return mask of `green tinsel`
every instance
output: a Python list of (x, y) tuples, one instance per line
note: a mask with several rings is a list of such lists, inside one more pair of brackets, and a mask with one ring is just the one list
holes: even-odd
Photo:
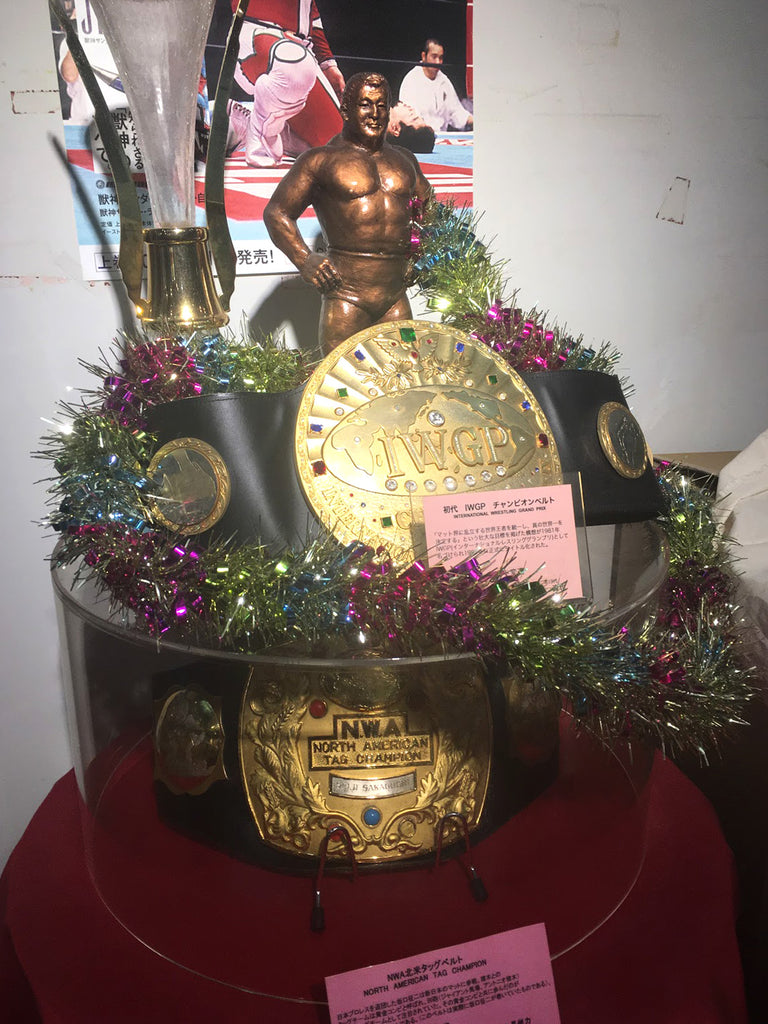
[[(440, 312), (442, 321), (483, 340), (502, 354), (515, 370), (558, 369), (584, 369), (612, 373), (619, 363), (620, 353), (608, 343), (601, 344), (597, 351), (585, 345), (583, 336), (572, 337), (565, 327), (549, 321), (548, 315), (534, 307), (526, 312), (515, 308), (517, 296), (504, 277), (508, 261), (493, 259), (488, 244), (477, 238), (481, 215), (470, 209), (432, 201), (426, 206), (421, 233), (421, 243), (414, 260), (414, 281), (426, 297), (430, 309)], [(548, 332), (552, 340), (541, 345), (539, 335)], [(511, 331), (506, 320), (497, 314), (504, 312), (513, 319)], [(530, 338), (525, 325), (533, 325)]]
[(47, 523), (56, 530), (64, 529), (72, 522), (119, 522), (130, 528), (140, 528), (150, 521), (146, 499), (149, 488), (145, 473), (151, 457), (154, 439), (141, 429), (127, 429), (117, 422), (113, 415), (95, 411), (86, 406), (61, 405), (62, 417), (58, 430), (44, 437), (38, 456), (52, 462), (57, 475), (51, 482), (51, 507)]

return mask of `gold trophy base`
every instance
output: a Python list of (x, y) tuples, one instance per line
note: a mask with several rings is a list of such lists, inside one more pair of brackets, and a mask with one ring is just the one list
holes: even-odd
[(185, 227), (181, 228), (154, 228), (143, 231), (147, 254), (148, 283), (147, 298), (137, 303), (137, 314), (145, 327), (163, 330), (172, 324), (174, 329), (188, 331), (225, 326), (229, 318), (222, 306), (214, 284), (208, 247), (208, 229), (203, 227)]

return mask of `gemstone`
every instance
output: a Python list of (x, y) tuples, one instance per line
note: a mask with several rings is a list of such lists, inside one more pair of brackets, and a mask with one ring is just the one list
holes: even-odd
[(380, 811), (375, 807), (367, 807), (363, 813), (362, 818), (365, 824), (370, 827), (374, 827), (380, 823), (382, 815)]

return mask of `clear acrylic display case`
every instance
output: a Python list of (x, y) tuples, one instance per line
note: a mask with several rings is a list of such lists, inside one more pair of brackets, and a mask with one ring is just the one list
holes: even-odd
[[(253, 679), (273, 668), (304, 673), (340, 665), (306, 660), (226, 654), (155, 641), (138, 633), (91, 584), (76, 584), (74, 567), (53, 569), (63, 648), (75, 768), (81, 797), (86, 857), (95, 888), (114, 917), (143, 944), (182, 967), (225, 984), (282, 998), (314, 998), (324, 975), (539, 921), (546, 922), (553, 957), (585, 939), (616, 911), (631, 890), (642, 867), (645, 844), (643, 791), (653, 754), (640, 747), (607, 749), (565, 710), (555, 719), (551, 708), (527, 699), (493, 734), (495, 743), (518, 740), (522, 731), (538, 752), (538, 764), (554, 762), (557, 769), (523, 798), (497, 815), (468, 855), (461, 845), (437, 867), (433, 856), (416, 861), (410, 869), (360, 874), (353, 883), (345, 871), (323, 880), (328, 919), (344, 923), (342, 949), (329, 927), (322, 937), (308, 930), (313, 884), (306, 874), (284, 873), (283, 863), (254, 863), (189, 837), (195, 829), (171, 828), (159, 816), (155, 793), (159, 786), (152, 748), (157, 722), (157, 679), (191, 667), (203, 677), (234, 669)], [(594, 604), (604, 626), (638, 626), (655, 611), (668, 566), (666, 542), (659, 525), (651, 522), (585, 528), (581, 559), (588, 558)], [(425, 671), (478, 671), (477, 659), (461, 655), (445, 659), (391, 659), (392, 672), (417, 677)], [(394, 905), (412, 907), (407, 939), (395, 929), (370, 927), (370, 907), (386, 915)], [(244, 922), (270, 922), (268, 946), (255, 958), (237, 937)], [(298, 967), (289, 988), (276, 977), (269, 963), (300, 956), (306, 943), (311, 943), (311, 966)], [(465, 877), (469, 855), (482, 875), (490, 897), (483, 905), (472, 902)], [(365, 662), (353, 668), (365, 688)]]

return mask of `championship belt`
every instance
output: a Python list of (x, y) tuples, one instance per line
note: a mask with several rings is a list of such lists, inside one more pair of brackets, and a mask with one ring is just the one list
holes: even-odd
[(445, 845), (463, 837), (455, 821), (460, 814), (475, 839), (491, 832), (538, 795), (557, 775), (558, 706), (507, 679), (499, 679), (474, 656), (328, 661), (280, 656), (238, 663), (226, 660), (193, 662), (155, 677), (155, 790), (159, 812), (166, 823), (242, 859), (281, 870), (313, 871), (320, 844), (329, 831), (341, 825), (348, 834), (359, 866), (392, 867), (433, 857), (437, 833), (447, 821)]
[[(372, 658), (334, 662), (298, 661), (285, 654), (271, 659), (186, 665), (154, 679), (157, 796), (163, 818), (244, 858), (295, 869), (311, 865), (329, 828), (345, 827), (360, 865), (388, 865), (432, 854), (441, 822), (459, 813), (474, 835), (498, 826), (553, 779), (557, 764), (557, 708), (536, 711), (538, 738), (533, 744), (508, 722), (509, 699), (520, 711), (524, 695), (471, 656), (400, 659)], [(405, 565), (425, 551), (421, 498), (561, 482), (557, 446), (530, 388), (485, 346), (452, 329), (429, 323), (403, 321), (372, 328), (344, 342), (319, 365), (303, 392), (280, 396), (230, 395), (182, 401), (154, 408), (150, 425), (161, 443), (149, 473), (161, 489), (155, 500), (165, 519), (188, 534), (259, 537), (276, 550), (324, 527), (342, 543), (361, 542)]]
[(611, 374), (586, 370), (560, 370), (550, 372), (528, 373), (521, 375), (539, 402), (557, 440), (563, 474), (580, 473), (586, 525), (596, 525), (647, 520), (657, 517), (664, 510), (664, 499), (653, 470), (652, 457), (641, 428), (627, 406), (618, 378)]
[[(563, 468), (583, 470), (585, 498), (594, 522), (606, 519), (590, 498), (605, 479), (623, 489), (608, 511), (632, 512), (632, 491), (648, 473), (646, 446), (641, 448), (615, 378), (579, 371), (565, 390), (541, 385), (541, 377), (568, 379), (565, 371), (521, 377), (487, 346), (451, 328), (429, 322), (399, 321), (369, 328), (344, 342), (320, 363), (303, 390), (280, 395), (215, 395), (156, 406), (149, 423), (161, 443), (149, 473), (158, 488), (154, 501), (165, 520), (188, 535), (259, 540), (277, 552), (326, 530), (342, 544), (362, 543), (402, 567), (427, 556), (422, 498), (562, 483)], [(280, 652), (274, 657), (193, 661), (153, 679), (155, 706), (156, 795), (163, 819), (244, 859), (293, 870), (311, 870), (323, 838), (338, 825), (346, 830), (360, 865), (389, 866), (433, 855), (442, 823), (460, 814), (474, 839), (501, 824), (552, 781), (557, 769), (557, 707), (518, 680), (502, 677), (471, 655), (410, 659), (367, 658), (320, 662)]]

